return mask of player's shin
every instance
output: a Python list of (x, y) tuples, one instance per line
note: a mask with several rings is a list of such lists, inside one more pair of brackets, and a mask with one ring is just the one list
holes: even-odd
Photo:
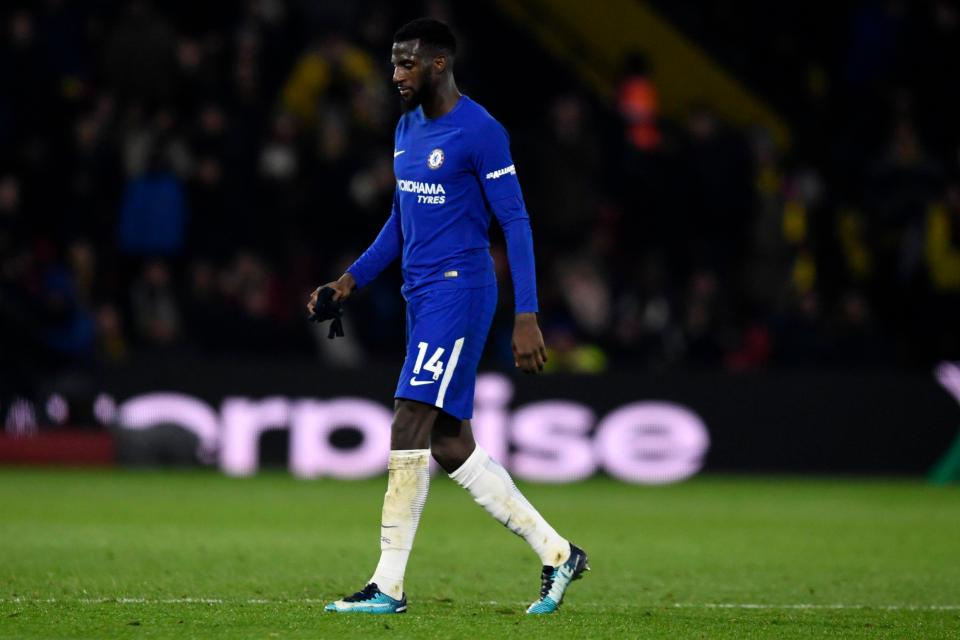
[(509, 529), (526, 540), (538, 555), (545, 566), (558, 566), (566, 561), (570, 553), (570, 544), (553, 529), (517, 488), (506, 470), (478, 445), (460, 468), (450, 474), (451, 478), (467, 490), (484, 509)]
[(384, 500), (381, 524), (381, 557), (370, 583), (376, 583), (382, 592), (396, 599), (401, 599), (403, 592), (403, 578), (418, 524), (427, 497), (429, 485), (429, 461), (430, 451), (426, 449), (391, 450), (388, 467), (388, 485)]

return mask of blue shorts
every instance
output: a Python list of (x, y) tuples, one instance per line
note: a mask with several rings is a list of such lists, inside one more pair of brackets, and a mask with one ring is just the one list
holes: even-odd
[(406, 319), (407, 351), (394, 397), (414, 400), (435, 406), (461, 420), (472, 418), (476, 376), (479, 363), (497, 303), (497, 285), (475, 288), (445, 287), (441, 285), (418, 294), (407, 300)]

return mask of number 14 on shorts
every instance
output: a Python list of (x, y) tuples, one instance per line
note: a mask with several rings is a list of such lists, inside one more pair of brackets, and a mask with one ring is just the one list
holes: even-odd
[(429, 348), (428, 342), (418, 342), (418, 355), (413, 370), (415, 376), (421, 373), (421, 369), (431, 373), (434, 381), (438, 380), (442, 374), (444, 369), (444, 364), (440, 359), (446, 350), (439, 346), (430, 357), (424, 365), (424, 360)]

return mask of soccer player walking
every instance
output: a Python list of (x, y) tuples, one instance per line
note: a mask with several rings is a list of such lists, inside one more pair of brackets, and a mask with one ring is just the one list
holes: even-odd
[[(329, 283), (335, 301), (344, 300), (376, 277), (400, 256), (404, 283), (401, 291), (407, 303), (407, 350), (395, 395), (387, 485), (381, 520), (381, 560), (363, 590), (325, 606), (329, 612), (400, 613), (408, 608), (403, 586), (405, 570), (428, 491), (430, 456), (492, 516), (530, 544), (542, 564), (540, 597), (529, 606), (527, 613), (551, 613), (558, 608), (569, 584), (587, 569), (587, 554), (558, 534), (517, 489), (506, 470), (475, 443), (470, 425), (477, 369), (497, 302), (497, 286), (489, 249), (489, 226), (492, 213), (503, 229), (515, 292), (515, 324), (512, 340), (516, 366), (527, 373), (541, 372), (547, 356), (538, 323), (532, 233), (504, 128), (482, 107), (458, 91), (452, 72), (457, 43), (447, 24), (423, 17), (397, 30), (392, 48), (393, 79), (405, 108), (395, 133), (394, 169), (397, 182), (391, 214), (374, 242), (337, 281)], [(310, 298), (307, 309), (313, 314), (320, 288)]]

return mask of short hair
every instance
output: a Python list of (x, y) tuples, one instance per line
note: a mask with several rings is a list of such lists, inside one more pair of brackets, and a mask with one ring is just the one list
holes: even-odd
[(394, 35), (393, 41), (398, 42), (419, 39), (421, 44), (443, 50), (452, 56), (456, 53), (456, 39), (450, 27), (445, 23), (435, 19), (423, 17), (413, 20), (399, 28)]

